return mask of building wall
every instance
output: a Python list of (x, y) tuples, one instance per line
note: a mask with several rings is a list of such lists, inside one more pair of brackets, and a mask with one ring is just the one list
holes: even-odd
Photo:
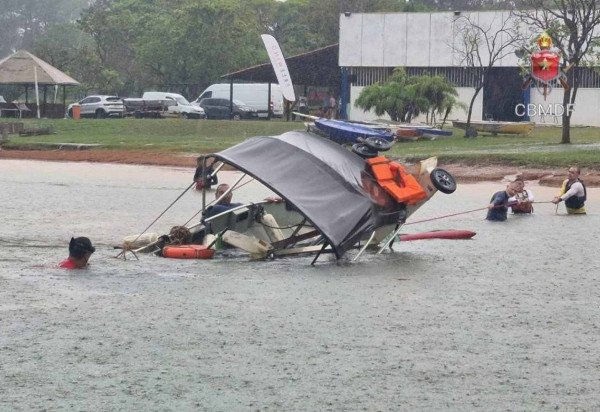
[[(351, 87), (350, 100), (350, 104), (348, 109), (349, 119), (360, 121), (370, 121), (379, 118), (390, 120), (388, 115), (377, 116), (374, 111), (365, 111), (353, 105), (356, 99), (364, 88), (364, 86)], [(473, 108), (472, 120), (481, 120), (482, 118), (481, 114), (483, 105), (483, 94), (480, 92), (475, 101)], [(457, 88), (458, 95), (458, 99), (468, 105), (475, 89), (469, 88)], [(465, 120), (467, 116), (467, 111), (456, 107), (448, 116), (448, 121), (453, 120)], [(425, 122), (425, 116), (420, 116), (413, 120), (413, 123)], [(440, 117), (438, 121), (442, 120)]]
[[(561, 112), (557, 105), (562, 105), (563, 89), (557, 88), (550, 93), (545, 100), (537, 90), (532, 89), (531, 94), (532, 114), (529, 119), (537, 124), (562, 125)], [(572, 126), (589, 126), (600, 127), (600, 90), (593, 88), (579, 88), (571, 122)], [(351, 87), (349, 111), (348, 112), (350, 120), (367, 121), (379, 118), (389, 119), (388, 115), (378, 116), (372, 111), (366, 112), (353, 104), (365, 86)], [(483, 92), (480, 92), (476, 99), (473, 107), (472, 120), (483, 120)], [(458, 100), (468, 106), (474, 92), (474, 88), (465, 88), (457, 87)], [(467, 111), (456, 107), (448, 116), (448, 120), (467, 120)], [(421, 116), (413, 120), (414, 123), (425, 122), (425, 117)]]
[[(445, 67), (462, 65), (460, 54), (461, 44), (461, 16), (468, 17), (491, 32), (497, 30), (505, 19), (510, 18), (509, 11), (502, 12), (463, 12), (457, 15), (453, 12), (419, 13), (353, 13), (348, 16), (340, 14), (340, 23), (339, 65), (343, 67), (394, 67), (398, 66), (415, 67)], [(508, 55), (499, 61), (497, 66), (515, 67), (519, 64), (513, 49), (508, 51)], [(529, 33), (532, 37), (538, 33)], [(517, 24), (514, 19), (510, 24)]]
[[(600, 127), (600, 90), (592, 88), (578, 88), (573, 114), (571, 120), (571, 126), (591, 126)], [(563, 89), (557, 88), (550, 93), (544, 101), (543, 95), (534, 90), (531, 93), (531, 104), (533, 104), (536, 114), (529, 119), (537, 124), (545, 124), (562, 125), (560, 109), (557, 105), (562, 105)], [(542, 113), (538, 105), (542, 105), (544, 113)]]
[[(371, 14), (353, 13), (349, 15), (340, 14), (339, 66), (350, 68), (351, 73), (357, 73), (358, 82), (351, 84), (350, 101), (348, 110), (349, 118), (353, 120), (371, 120), (378, 117), (373, 113), (366, 113), (354, 106), (354, 102), (364, 87), (377, 81), (384, 82), (393, 67), (405, 67), (408, 72), (425, 68), (435, 68), (445, 70), (444, 74), (451, 81), (463, 87), (457, 87), (460, 101), (468, 106), (473, 90), (467, 79), (463, 79), (459, 74), (464, 66), (459, 53), (461, 40), (459, 17), (467, 16), (481, 26), (489, 28), (490, 32), (497, 29), (511, 14), (507, 10), (497, 12), (463, 12), (459, 15), (452, 12), (426, 13), (375, 13)], [(587, 69), (584, 75), (582, 85), (579, 89), (572, 121), (572, 125), (600, 126), (600, 77), (592, 70)], [(544, 102), (543, 96), (533, 88), (531, 92), (531, 103), (536, 106), (550, 103), (555, 111), (554, 103), (562, 103), (562, 89), (558, 86)], [(560, 116), (552, 114), (540, 114), (538, 109), (531, 117), (534, 122), (541, 123), (561, 124)], [(520, 63), (513, 50), (496, 63), (496, 67), (517, 67)], [(473, 110), (472, 120), (481, 120), (483, 116), (483, 90), (477, 98)], [(466, 112), (458, 108), (448, 118), (466, 120)], [(521, 24), (520, 30), (532, 39), (540, 34), (536, 31), (531, 32)], [(519, 21), (512, 21), (518, 27)]]

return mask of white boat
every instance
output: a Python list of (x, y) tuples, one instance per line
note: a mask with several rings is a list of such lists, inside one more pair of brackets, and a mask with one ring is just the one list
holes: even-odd
[[(527, 135), (531, 133), (535, 126), (535, 122), (515, 122), (493, 121), (471, 121), (468, 127), (477, 132), (482, 132), (494, 134), (514, 134)], [(452, 121), (454, 127), (465, 130), (467, 129), (467, 121), (457, 121)]]

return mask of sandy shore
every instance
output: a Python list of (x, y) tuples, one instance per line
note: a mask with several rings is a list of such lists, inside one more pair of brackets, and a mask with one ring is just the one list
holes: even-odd
[[(24, 159), (54, 161), (89, 162), (152, 165), (159, 166), (196, 167), (196, 154), (179, 154), (159, 153), (151, 151), (82, 150), (0, 150), (0, 159)], [(566, 171), (561, 168), (551, 169), (543, 169), (513, 166), (491, 165), (442, 164), (441, 166), (452, 174), (458, 182), (465, 183), (483, 181), (499, 181), (519, 175), (528, 181), (538, 181), (540, 185), (557, 186), (566, 178)], [(584, 170), (581, 177), (588, 187), (600, 187), (600, 171), (588, 171)]]

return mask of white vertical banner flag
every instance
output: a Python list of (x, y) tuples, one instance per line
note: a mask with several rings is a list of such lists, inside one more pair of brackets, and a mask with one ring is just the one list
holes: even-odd
[(296, 100), (293, 85), (285, 59), (277, 41), (273, 36), (264, 33), (261, 37), (268, 53), (272, 65), (274, 70), (283, 95), (286, 100), (293, 102)]

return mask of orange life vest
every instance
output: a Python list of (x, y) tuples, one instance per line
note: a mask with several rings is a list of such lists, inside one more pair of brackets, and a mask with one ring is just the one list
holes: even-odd
[(419, 183), (414, 176), (407, 172), (405, 168), (400, 164), (391, 161), (387, 158), (383, 156), (378, 156), (367, 160), (372, 172), (380, 187), (381, 187), (398, 202), (409, 205), (413, 205), (427, 198), (427, 194), (423, 188)]

